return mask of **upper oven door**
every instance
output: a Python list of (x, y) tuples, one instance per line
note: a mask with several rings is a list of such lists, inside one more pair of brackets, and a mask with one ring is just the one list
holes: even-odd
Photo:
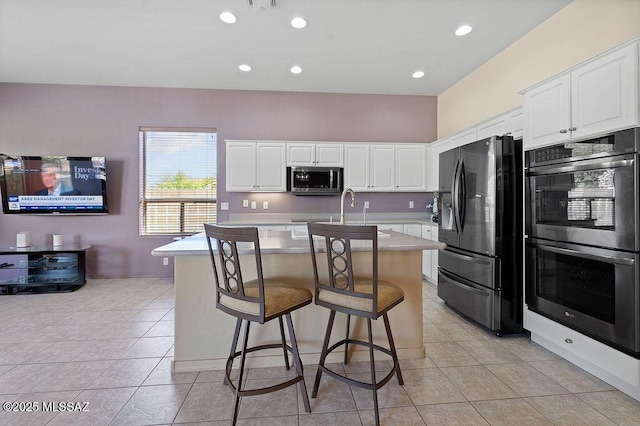
[(530, 168), (527, 174), (527, 234), (531, 237), (635, 251), (640, 250), (638, 220), (638, 154), (627, 154)]

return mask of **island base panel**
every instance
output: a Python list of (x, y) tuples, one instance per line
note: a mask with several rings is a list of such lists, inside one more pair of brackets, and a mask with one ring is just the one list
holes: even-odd
[[(211, 370), (223, 368), (229, 353), (236, 319), (215, 308), (215, 287), (210, 257), (206, 256), (177, 256), (175, 260), (175, 340), (173, 370), (178, 372)], [(388, 313), (399, 358), (423, 358), (425, 354), (423, 342), (422, 307), (422, 251), (379, 251), (379, 278), (394, 283), (403, 289), (406, 299)], [(313, 304), (291, 313), (302, 360), (307, 366), (318, 362), (330, 310)], [(310, 254), (262, 254), (263, 276), (268, 277), (280, 277), (305, 286), (313, 292), (313, 273)], [(252, 323), (249, 346), (280, 341), (278, 322), (272, 321), (263, 325)], [(281, 350), (261, 356), (250, 356), (249, 366), (277, 366), (283, 363)], [(351, 337), (366, 339), (366, 319), (353, 317), (351, 323)], [(337, 314), (331, 342), (343, 339), (346, 331), (346, 315)], [(388, 347), (383, 320), (373, 321), (375, 343)], [(357, 345), (350, 345), (351, 361), (368, 360), (368, 349)], [(370, 270), (370, 255), (364, 253), (354, 253), (354, 260), (361, 270)], [(253, 255), (242, 256), (241, 262), (253, 262)], [(341, 353), (336, 353), (330, 362), (341, 362)], [(244, 276), (245, 281), (256, 277)], [(254, 268), (245, 268), (248, 272)]]

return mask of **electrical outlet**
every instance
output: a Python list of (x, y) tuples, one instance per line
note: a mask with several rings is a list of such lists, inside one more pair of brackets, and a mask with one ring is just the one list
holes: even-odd
[(369, 208), (369, 201), (364, 201), (364, 208), (367, 209)]
[(409, 208), (412, 209), (414, 208), (414, 201), (409, 201)]
[(229, 210), (229, 203), (227, 202), (222, 202), (220, 208), (221, 206), (221, 210)]
[(249, 207), (249, 200), (247, 199), (243, 199), (242, 202), (242, 207), (245, 208)]
[(263, 210), (267, 210), (268, 208), (268, 201), (263, 201)]
[(257, 208), (257, 204), (256, 201), (251, 201), (251, 209), (255, 210)]
[(164, 257), (163, 260), (163, 264), (164, 266), (168, 266), (168, 257)]

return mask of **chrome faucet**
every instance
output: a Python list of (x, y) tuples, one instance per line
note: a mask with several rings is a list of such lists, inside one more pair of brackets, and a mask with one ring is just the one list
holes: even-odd
[(341, 224), (345, 224), (344, 204), (346, 194), (349, 193), (351, 194), (351, 207), (355, 207), (356, 205), (356, 197), (354, 192), (351, 188), (347, 188), (342, 192), (341, 199), (341, 205), (340, 222)]

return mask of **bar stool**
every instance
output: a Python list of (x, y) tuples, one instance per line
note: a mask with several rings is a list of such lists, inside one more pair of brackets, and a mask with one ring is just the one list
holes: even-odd
[[(235, 394), (232, 422), (234, 426), (238, 416), (240, 398), (273, 392), (298, 383), (306, 412), (311, 412), (302, 367), (290, 312), (312, 303), (312, 295), (309, 290), (289, 283), (263, 278), (258, 230), (254, 227), (228, 228), (204, 223), (205, 232), (214, 273), (216, 288), (216, 308), (237, 318), (230, 354), (226, 363), (224, 384), (228, 385)], [(292, 353), (297, 376), (269, 387), (247, 389), (242, 386), (245, 366), (246, 354), (256, 351), (281, 348), (284, 354), (286, 370), (290, 369), (288, 353)], [(251, 347), (247, 347), (251, 322), (263, 324), (275, 318), (279, 320), (281, 343), (267, 344)], [(238, 250), (238, 245), (254, 251), (256, 280), (244, 281)], [(236, 385), (231, 379), (230, 375), (234, 359), (240, 356), (239, 376)], [(287, 345), (284, 332), (283, 316), (286, 320), (291, 346)], [(241, 350), (236, 350), (243, 321), (244, 325)], [(219, 264), (215, 264), (217, 255)]]
[[(330, 313), (312, 393), (312, 398), (316, 398), (323, 371), (338, 380), (360, 388), (372, 390), (376, 425), (379, 425), (379, 415), (377, 390), (387, 383), (395, 374), (400, 385), (404, 385), (387, 313), (389, 310), (404, 300), (404, 292), (395, 285), (378, 279), (378, 246), (376, 226), (359, 226), (310, 223), (308, 228), (315, 282), (315, 304), (331, 309)], [(325, 358), (335, 350), (344, 346), (344, 364), (348, 362), (348, 346), (351, 344), (366, 346), (369, 352), (371, 379), (368, 383), (355, 380), (335, 372), (325, 366)], [(355, 277), (352, 256), (352, 245), (362, 245), (371, 250), (372, 262), (370, 277)], [(367, 319), (368, 342), (349, 337), (349, 324), (351, 315)], [(346, 338), (329, 346), (330, 339), (336, 312), (347, 314), (347, 323)], [(377, 380), (375, 368), (374, 350), (391, 356), (394, 365), (384, 378)], [(382, 315), (389, 345), (388, 349), (373, 343), (371, 319), (377, 320)], [(316, 252), (323, 248), (326, 253), (327, 278), (319, 279), (319, 264)]]

